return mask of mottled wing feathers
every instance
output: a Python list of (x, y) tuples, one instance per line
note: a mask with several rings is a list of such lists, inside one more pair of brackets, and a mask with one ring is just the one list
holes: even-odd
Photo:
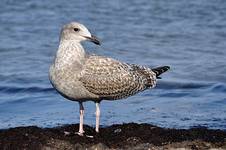
[(86, 61), (82, 71), (81, 74), (80, 80), (88, 91), (94, 94), (99, 95), (101, 99), (119, 99), (127, 97), (131, 95), (133, 95), (140, 91), (147, 89), (147, 88), (155, 86), (156, 82), (156, 78), (154, 73), (151, 70), (144, 67), (141, 67), (134, 65), (125, 64), (113, 59), (100, 56), (89, 56)]
[(131, 68), (132, 67), (134, 72), (136, 72), (139, 76), (141, 78), (145, 80), (144, 84), (145, 84), (146, 87), (151, 87), (151, 88), (155, 86), (156, 84), (156, 74), (150, 69), (146, 67), (137, 65), (135, 64), (131, 64)]

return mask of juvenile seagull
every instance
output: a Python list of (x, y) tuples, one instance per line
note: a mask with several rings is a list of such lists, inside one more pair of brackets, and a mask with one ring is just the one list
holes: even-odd
[(87, 55), (80, 42), (88, 40), (100, 46), (100, 41), (94, 36), (93, 36), (85, 26), (77, 22), (71, 22), (71, 23), (64, 25), (61, 31), (60, 39), (60, 43), (53, 63), (50, 67), (49, 74), (50, 81), (53, 86), (61, 95), (70, 100), (74, 101), (78, 101), (80, 108), (80, 122), (78, 134), (83, 135), (84, 134), (83, 125), (83, 121), (84, 111), (83, 102), (88, 101), (94, 101), (96, 104), (96, 126), (95, 131), (99, 133), (99, 128), (100, 112), (99, 103), (103, 100), (113, 100), (125, 98), (133, 95), (146, 89), (155, 87), (157, 78), (160, 78), (159, 75), (168, 70), (171, 67), (165, 66), (152, 69), (146, 67), (133, 64), (129, 64), (118, 61), (114, 59), (102, 56), (92, 55)]

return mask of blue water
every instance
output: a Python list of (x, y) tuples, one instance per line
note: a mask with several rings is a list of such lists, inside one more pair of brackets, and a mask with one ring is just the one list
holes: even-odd
[[(34, 125), (45, 127), (51, 127), (66, 124), (79, 123), (78, 103), (63, 99), (51, 86), (48, 79), (48, 70), (58, 46), (59, 33), (62, 25), (71, 21), (78, 21), (84, 24), (97, 36), (102, 40), (102, 46), (98, 47), (91, 43), (84, 43), (89, 52), (112, 57), (125, 62), (151, 66), (170, 65), (172, 69), (163, 75), (157, 87), (121, 101), (102, 101), (101, 106), (101, 125), (106, 126), (118, 123), (128, 122), (149, 123), (164, 127), (177, 128), (188, 128), (194, 126), (205, 126), (209, 128), (226, 130), (226, 0), (220, 0), (210, 1), (206, 0), (168, 0), (164, 1), (154, 0), (125, 1), (87, 0), (66, 1), (58, 0), (52, 1), (2, 0), (0, 6), (0, 128)], [(86, 102), (85, 107), (85, 124), (95, 125), (95, 106), (93, 102)]]

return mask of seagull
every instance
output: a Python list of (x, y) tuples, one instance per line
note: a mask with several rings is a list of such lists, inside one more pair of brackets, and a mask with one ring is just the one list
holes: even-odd
[(115, 100), (129, 97), (147, 89), (153, 88), (156, 86), (156, 82), (160, 75), (171, 68), (168, 66), (163, 66), (155, 68), (150, 68), (143, 66), (121, 62), (109, 57), (87, 54), (81, 43), (84, 41), (90, 41), (100, 46), (100, 40), (96, 36), (92, 35), (88, 29), (83, 24), (76, 22), (71, 22), (71, 23), (64, 25), (61, 30), (59, 44), (54, 60), (49, 69), (49, 78), (52, 85), (62, 96), (69, 100), (76, 101), (79, 103), (80, 115), (80, 119), (78, 135), (83, 136), (84, 134), (83, 124), (84, 112), (83, 102), (92, 101), (96, 103), (96, 125), (95, 130), (98, 134), (99, 130), (100, 114), (100, 109), (99, 105), (102, 100)]

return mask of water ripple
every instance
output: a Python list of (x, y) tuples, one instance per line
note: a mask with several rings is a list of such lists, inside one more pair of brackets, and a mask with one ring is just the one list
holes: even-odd
[(51, 87), (40, 87), (36, 86), (35, 88), (35, 86), (31, 87), (27, 87), (11, 86), (0, 86), (0, 92), (10, 94), (22, 92), (23, 93), (29, 93), (27, 94), (36, 93), (51, 92), (52, 92), (56, 90)]
[[(225, 40), (226, 34), (226, 1), (222, 0), (218, 1), (195, 0), (169, 1), (148, 0), (134, 1), (126, 0), (122, 2), (118, 0), (112, 1), (101, 0), (97, 1), (78, 1), (66, 3), (62, 0), (48, 1), (10, 1), (2, 0), (0, 7), (0, 38), (1, 42), (0, 47), (0, 128), (27, 125), (47, 126), (79, 122), (77, 103), (67, 101), (57, 93), (51, 86), (48, 79), (48, 68), (57, 50), (60, 30), (63, 24), (72, 21), (80, 21), (102, 40), (104, 46), (101, 50), (92, 44), (88, 45), (88, 41), (83, 43), (87, 45), (86, 49), (90, 52), (115, 58), (128, 63), (134, 63), (153, 66), (168, 65), (173, 68), (161, 77), (155, 89), (147, 90), (137, 95), (121, 101), (103, 101), (101, 109), (103, 113), (101, 124), (106, 125), (125, 122), (136, 122), (153, 123), (160, 126), (184, 128), (194, 125), (205, 125), (212, 128), (226, 129), (226, 87), (225, 68), (226, 44)], [(86, 123), (91, 125), (95, 123), (95, 105), (88, 101), (85, 105), (86, 113)]]
[(163, 89), (193, 89), (206, 88), (210, 88), (208, 87), (212, 86), (213, 83), (209, 83), (193, 82), (177, 82), (179, 81), (175, 82), (170, 82), (162, 81), (162, 82), (160, 81), (157, 85), (158, 88)]

